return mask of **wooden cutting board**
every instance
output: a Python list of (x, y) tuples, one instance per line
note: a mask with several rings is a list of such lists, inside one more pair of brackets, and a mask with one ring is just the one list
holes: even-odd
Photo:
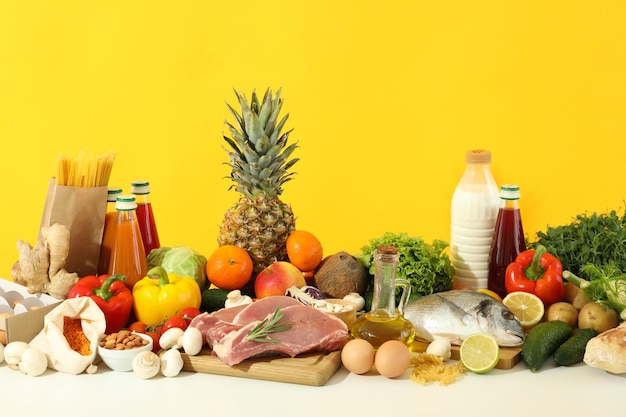
[[(501, 347), (499, 361), (495, 368), (506, 370), (513, 368), (521, 359), (521, 347)], [(428, 345), (428, 343), (417, 341), (412, 344), (411, 349), (416, 352), (425, 352)], [(459, 346), (452, 346), (451, 354), (451, 358), (455, 360), (459, 360)]]
[(206, 348), (199, 354), (194, 356), (183, 354), (183, 370), (204, 373), (264, 380), (314, 386), (321, 386), (325, 384), (341, 365), (341, 352), (337, 351), (326, 354), (322, 353), (303, 354), (293, 358), (267, 358), (249, 359), (233, 366), (227, 366), (219, 357), (211, 356), (210, 349)]

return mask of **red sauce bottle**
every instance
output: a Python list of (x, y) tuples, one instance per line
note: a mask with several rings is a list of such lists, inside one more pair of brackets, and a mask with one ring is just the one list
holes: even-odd
[(494, 291), (503, 298), (507, 295), (505, 287), (505, 275), (506, 269), (510, 263), (514, 261), (519, 253), (526, 250), (525, 238), (522, 223), (519, 202), (520, 194), (518, 185), (512, 184), (506, 184), (501, 186), (500, 197), (500, 204), (489, 258), (488, 289)]
[(146, 256), (148, 256), (151, 250), (160, 247), (160, 242), (157, 229), (152, 206), (150, 199), (150, 186), (148, 181), (142, 180), (138, 180), (131, 183), (131, 193), (135, 196), (137, 205), (136, 214), (144, 246)]

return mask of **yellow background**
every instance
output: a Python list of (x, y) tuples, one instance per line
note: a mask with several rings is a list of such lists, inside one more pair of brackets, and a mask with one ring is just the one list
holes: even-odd
[(548, 225), (566, 224), (579, 212), (622, 210), (625, 194), (623, 185), (626, 79), (626, 4), (620, 1), (327, 1), (95, 1), (0, 0), (0, 196), (0, 276), (7, 277), (17, 257), (16, 240), (36, 241), (48, 180), (55, 172), (55, 158), (62, 153), (76, 156), (81, 148), (95, 155), (113, 150), (117, 154), (110, 183), (128, 190), (131, 180), (145, 178), (151, 182), (153, 205), (163, 246), (187, 245), (208, 256), (217, 245), (218, 224), (238, 194), (230, 190), (222, 135), (227, 114), (226, 101), (235, 105), (234, 87), (247, 93), (282, 87), (291, 139), (299, 144), (294, 180), (286, 184), (282, 199), (291, 204), (299, 227), (317, 234), (327, 255), (342, 250), (355, 253), (371, 239), (389, 231), (449, 241), (449, 201), (464, 168), (464, 151), (477, 147), (493, 151), (493, 173), (498, 183), (519, 183), (525, 233), (531, 237)]

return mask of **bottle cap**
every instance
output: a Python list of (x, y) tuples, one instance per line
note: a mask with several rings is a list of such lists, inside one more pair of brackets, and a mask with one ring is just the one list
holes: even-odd
[(491, 161), (491, 152), (487, 150), (470, 150), (466, 152), (466, 163), (481, 164), (489, 164)]
[(142, 195), (149, 194), (150, 190), (149, 181), (143, 180), (136, 180), (131, 183), (131, 193), (137, 195)]
[(520, 198), (519, 186), (515, 184), (505, 184), (501, 186), (500, 198), (504, 200), (515, 200)]
[(127, 211), (134, 210), (138, 207), (135, 201), (135, 197), (136, 196), (127, 194), (125, 195), (121, 195), (117, 197), (116, 202), (116, 209), (119, 211)]
[(107, 202), (116, 202), (117, 196), (122, 194), (122, 188), (110, 187), (107, 191)]

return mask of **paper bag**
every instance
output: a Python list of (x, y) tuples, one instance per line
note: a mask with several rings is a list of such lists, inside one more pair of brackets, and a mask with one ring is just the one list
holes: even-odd
[[(29, 344), (41, 350), (46, 356), (48, 360), (48, 367), (55, 370), (72, 374), (79, 374), (86, 370), (95, 360), (99, 341), (105, 333), (106, 323), (105, 317), (102, 311), (90, 297), (77, 297), (79, 298), (66, 299), (44, 317), (44, 327)], [(63, 332), (65, 317), (81, 318), (82, 329), (89, 342), (90, 354), (84, 356), (71, 348)]]
[(49, 184), (40, 226), (40, 234), (38, 239), (42, 239), (41, 228), (56, 223), (64, 224), (70, 231), (70, 243), (69, 252), (65, 265), (66, 271), (77, 273), (79, 277), (96, 274), (98, 266), (107, 206), (107, 186), (93, 187), (81, 187), (56, 185), (55, 178), (51, 178)]

